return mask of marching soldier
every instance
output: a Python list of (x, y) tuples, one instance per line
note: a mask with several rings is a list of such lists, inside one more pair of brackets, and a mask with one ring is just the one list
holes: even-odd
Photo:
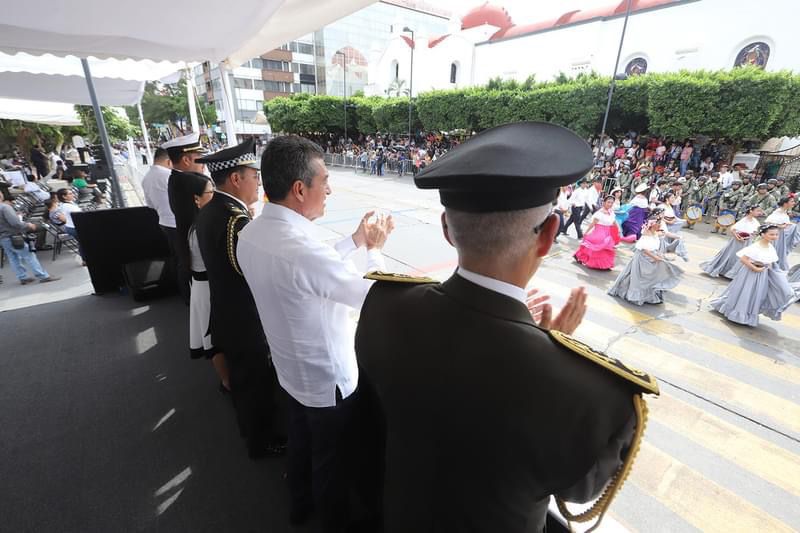
[(252, 139), (239, 145), (222, 150), (198, 160), (208, 166), (216, 187), (214, 197), (198, 214), (195, 224), (199, 246), (208, 274), (211, 309), (209, 328), (214, 346), (224, 353), (230, 376), (231, 393), (240, 431), (246, 442), (249, 457), (255, 459), (283, 454), (286, 445), (275, 427), (275, 400), (277, 380), (255, 302), (236, 259), (236, 250), (239, 232), (251, 219), (247, 206), (257, 201), (260, 180), (254, 142)]
[[(719, 199), (719, 212), (720, 216), (724, 211), (733, 211), (734, 223), (738, 218), (738, 212), (742, 202), (742, 196), (741, 189), (742, 183), (737, 177), (732, 183), (731, 188), (723, 191)], [(718, 233), (723, 226), (719, 224), (719, 216), (715, 220), (715, 225), (711, 232), (714, 233)]]
[(745, 200), (755, 192), (755, 187), (752, 182), (750, 174), (741, 176), (742, 183), (742, 187), (741, 189), (743, 198)]
[(764, 183), (760, 183), (756, 188), (756, 193), (750, 196), (746, 201), (747, 204), (753, 206), (758, 206), (761, 210), (763, 216), (758, 218), (763, 222), (763, 218), (772, 212), (777, 206), (777, 201), (773, 196), (768, 193), (768, 186)]
[[(163, 144), (162, 148), (166, 149), (172, 165), (172, 170), (168, 179), (167, 190), (169, 206), (173, 213), (177, 212), (175, 205), (175, 198), (181, 194), (176, 191), (181, 191), (185, 183), (185, 173), (203, 173), (204, 165), (197, 160), (207, 152), (200, 142), (198, 133), (194, 133), (173, 139)], [(187, 238), (189, 228), (182, 225), (176, 220), (176, 227), (173, 232), (170, 227), (165, 229), (171, 253), (175, 260), (175, 267), (179, 293), (188, 306), (190, 295), (190, 261), (188, 247), (180, 240)]]
[[(573, 331), (585, 312), (583, 289), (575, 289), (565, 309), (553, 321), (549, 306), (537, 325), (526, 303), (526, 287), (550, 248), (558, 228), (558, 218), (550, 213), (559, 186), (574, 182), (593, 165), (589, 145), (567, 129), (546, 123), (526, 122), (501, 126), (482, 132), (448, 153), (415, 178), (418, 188), (438, 189), (445, 211), (441, 219), (444, 236), (457, 250), (460, 265), (450, 279), (440, 284), (429, 280), (377, 273), (361, 313), (356, 336), (356, 350), (365, 387), (373, 393), (386, 431), (385, 530), (390, 533), (420, 531), (530, 532), (543, 530), (550, 496), (555, 495), (561, 512), (569, 520), (601, 520), (630, 467), (642, 436), (646, 412), (642, 393), (659, 393), (654, 379), (582, 344), (561, 331)], [(565, 501), (590, 501), (607, 486), (607, 494), (579, 517), (568, 511)], [(499, 162), (491, 156), (500, 145), (506, 157)]]
[(775, 198), (776, 202), (781, 199), (781, 190), (777, 187), (778, 183), (777, 179), (773, 178), (767, 179), (767, 190), (768, 194), (769, 194)]
[(776, 179), (776, 189), (778, 192), (777, 196), (779, 200), (789, 195), (791, 191), (786, 183), (786, 179), (779, 175)]
[(718, 205), (718, 201), (722, 188), (719, 178), (720, 176), (718, 172), (713, 172), (710, 179), (706, 183), (703, 191), (704, 195), (705, 207), (704, 213), (706, 218), (705, 222), (709, 224), (709, 218), (715, 218), (717, 215)]

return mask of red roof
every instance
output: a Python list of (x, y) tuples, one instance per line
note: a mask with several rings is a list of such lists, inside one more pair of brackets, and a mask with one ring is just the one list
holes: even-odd
[(485, 4), (471, 10), (461, 18), (462, 24), (460, 29), (465, 30), (487, 24), (497, 27), (501, 29), (506, 29), (513, 26), (514, 24), (510, 16), (504, 8), (483, 3)]
[(433, 48), (447, 38), (450, 34), (447, 34), (434, 38), (429, 39), (428, 46), (429, 48)]
[[(623, 15), (627, 8), (627, 0), (618, 0), (605, 6), (587, 10), (579, 10), (569, 11), (556, 18), (538, 21), (523, 25), (515, 25), (504, 8), (486, 3), (468, 12), (461, 20), (463, 30), (487, 24), (498, 27), (498, 31), (490, 37), (490, 41), (511, 37), (524, 35), (580, 22)], [(685, 0), (632, 0), (631, 12), (681, 3)]]

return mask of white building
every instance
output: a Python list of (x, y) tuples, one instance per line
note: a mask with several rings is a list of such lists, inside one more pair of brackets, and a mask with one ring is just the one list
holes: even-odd
[[(413, 93), (483, 84), (495, 77), (522, 81), (532, 75), (539, 81), (549, 80), (561, 73), (569, 75), (593, 71), (609, 76), (614, 65), (628, 0), (619, 0), (597, 9), (570, 11), (558, 17), (522, 25), (515, 24), (504, 8), (485, 4), (470, 11), (460, 19), (451, 20), (449, 33), (442, 35), (415, 35), (413, 43), (408, 33), (397, 32), (378, 60), (371, 63), (369, 94), (384, 95), (395, 80), (410, 81), (411, 48), (414, 44)], [(756, 4), (729, 0), (631, 0), (632, 6), (618, 71), (633, 74), (641, 72), (667, 72), (689, 69), (719, 70), (750, 62), (772, 71), (785, 69), (800, 70), (800, 37), (791, 14), (797, 5), (796, 0), (764, 0)]]

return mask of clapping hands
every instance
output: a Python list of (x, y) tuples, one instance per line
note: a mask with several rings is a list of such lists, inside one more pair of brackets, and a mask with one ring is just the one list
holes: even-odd
[(587, 309), (586, 300), (588, 298), (584, 287), (572, 289), (566, 304), (554, 319), (552, 307), (548, 302), (549, 296), (545, 295), (537, 296), (539, 290), (531, 289), (528, 293), (527, 305), (535, 323), (545, 329), (551, 329), (571, 335), (581, 323)]
[(373, 216), (375, 216), (375, 211), (368, 211), (361, 220), (357, 229), (352, 236), (353, 240), (357, 247), (365, 246), (369, 249), (381, 249), (385, 243), (389, 235), (393, 230), (395, 226), (394, 221), (391, 215), (386, 216), (382, 214), (376, 217), (374, 221), (370, 222)]

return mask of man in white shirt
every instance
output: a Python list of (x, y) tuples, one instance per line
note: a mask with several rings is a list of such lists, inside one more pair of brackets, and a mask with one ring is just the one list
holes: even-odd
[(729, 166), (724, 163), (721, 167), (720, 177), (722, 189), (727, 189), (731, 187), (735, 177), (733, 173), (729, 171)]
[(583, 235), (581, 225), (584, 219), (591, 211), (596, 199), (596, 193), (591, 186), (591, 182), (590, 178), (586, 177), (580, 181), (580, 187), (575, 189), (570, 197), (570, 200), (572, 212), (570, 217), (564, 226), (563, 232), (566, 236), (569, 226), (574, 224), (578, 239), (582, 239)]
[(158, 212), (159, 226), (164, 234), (170, 249), (170, 259), (167, 265), (168, 272), (166, 275), (178, 286), (175, 245), (177, 238), (175, 217), (169, 205), (167, 184), (171, 173), (171, 163), (166, 149), (158, 147), (154, 154), (154, 163), (142, 179), (141, 183), (145, 198), (146, 205)]
[[(324, 531), (341, 531), (348, 523), (348, 479), (354, 469), (344, 463), (344, 454), (360, 444), (353, 438), (354, 417), (360, 405), (359, 376), (355, 355), (350, 310), (359, 310), (371, 285), (347, 258), (357, 248), (367, 246), (367, 271), (385, 270), (381, 249), (393, 226), (391, 216), (370, 223), (371, 211), (363, 217), (355, 233), (332, 246), (316, 239), (313, 221), (324, 214), (326, 196), (331, 192), (321, 147), (308, 140), (293, 135), (273, 139), (262, 154), (261, 166), (264, 189), (270, 200), (260, 216), (241, 230), (237, 247), (237, 259), (255, 300), (280, 384), (289, 394), (289, 453), (288, 476), (292, 501), (290, 515), (291, 523), (302, 523), (308, 518), (314, 505), (320, 511)], [(380, 511), (376, 501), (371, 510), (377, 515)]]

